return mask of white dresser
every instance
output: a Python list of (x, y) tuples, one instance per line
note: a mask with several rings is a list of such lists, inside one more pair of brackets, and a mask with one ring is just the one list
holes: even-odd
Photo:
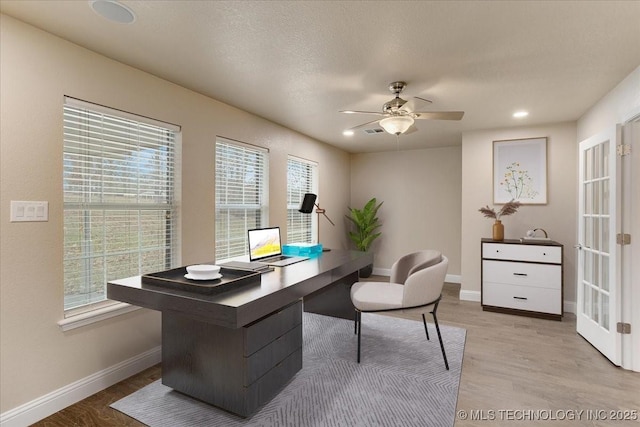
[(493, 311), (559, 320), (563, 317), (563, 245), (550, 240), (521, 243), (521, 240), (510, 240), (496, 241), (486, 238), (481, 240), (482, 274), (481, 303), (484, 311)]

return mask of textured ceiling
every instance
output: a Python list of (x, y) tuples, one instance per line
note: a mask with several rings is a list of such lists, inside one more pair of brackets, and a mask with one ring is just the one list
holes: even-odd
[[(351, 152), (369, 152), (402, 149), (459, 145), (464, 131), (575, 120), (640, 64), (640, 2), (636, 1), (494, 1), (372, 1), (121, 1), (134, 11), (138, 19), (130, 25), (113, 23), (95, 14), (87, 1), (0, 1), (0, 11), (87, 48)], [(346, 115), (337, 112), (346, 109), (380, 111), (384, 103), (394, 98), (386, 86), (397, 79), (409, 83), (402, 98), (418, 96), (434, 101), (420, 106), (423, 111), (465, 110), (463, 121), (416, 121), (417, 131), (397, 138), (386, 133), (370, 135), (361, 130), (351, 137), (342, 136), (342, 130), (377, 118), (369, 115)], [(521, 108), (531, 112), (527, 119), (515, 120), (510, 115)]]

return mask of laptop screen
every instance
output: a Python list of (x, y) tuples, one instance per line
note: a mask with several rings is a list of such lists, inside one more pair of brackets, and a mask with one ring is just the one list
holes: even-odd
[(250, 254), (250, 260), (254, 261), (273, 256), (281, 255), (282, 251), (281, 249), (280, 232), (279, 227), (272, 227), (270, 228), (254, 229), (248, 230), (248, 241)]

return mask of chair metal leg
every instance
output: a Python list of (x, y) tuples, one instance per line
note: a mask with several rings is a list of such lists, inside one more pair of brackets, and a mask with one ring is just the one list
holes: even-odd
[(358, 335), (357, 354), (357, 363), (360, 363), (361, 347), (361, 313), (359, 310), (357, 313), (357, 331)]
[(354, 312), (354, 334), (357, 334), (358, 322), (358, 312), (356, 309)]
[(430, 340), (429, 334), (428, 332), (426, 320), (425, 315), (426, 314), (422, 313), (423, 322), (427, 339), (428, 340)]
[(445, 364), (447, 370), (449, 370), (449, 366), (446, 355), (441, 335), (438, 322), (436, 317), (437, 303), (432, 313), (434, 320), (435, 325), (439, 340)]

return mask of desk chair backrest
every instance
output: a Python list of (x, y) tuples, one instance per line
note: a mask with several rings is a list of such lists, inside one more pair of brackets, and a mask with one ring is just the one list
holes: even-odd
[(440, 252), (435, 250), (422, 250), (405, 255), (400, 258), (392, 265), (391, 270), (390, 278), (389, 282), (392, 283), (404, 284), (408, 277), (415, 272), (428, 267), (437, 263), (440, 261), (442, 256)]
[(413, 273), (407, 278), (404, 285), (402, 306), (406, 307), (416, 307), (434, 302), (441, 295), (448, 267), (448, 258), (442, 255), (439, 263), (432, 264)]

